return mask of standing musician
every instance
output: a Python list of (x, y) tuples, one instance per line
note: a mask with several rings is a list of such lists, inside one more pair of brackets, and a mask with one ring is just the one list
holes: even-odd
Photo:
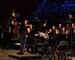
[(17, 14), (13, 8), (12, 11), (13, 12), (11, 12), (9, 20), (11, 21), (12, 19), (16, 19), (17, 15)]
[(68, 23), (73, 23), (74, 22), (75, 24), (74, 16), (71, 14), (69, 14), (69, 18), (67, 22)]
[[(21, 42), (20, 48), (20, 52), (16, 53), (19, 54), (24, 54), (26, 46), (26, 42), (30, 40), (30, 33), (32, 29), (32, 25), (29, 25), (28, 23), (29, 21), (28, 20), (24, 20), (23, 23), (22, 22), (19, 30), (20, 32), (20, 40), (21, 38), (20, 44)], [(28, 48), (30, 46), (30, 42), (27, 43), (29, 43), (28, 46), (29, 44)]]
[(17, 34), (18, 28), (18, 23), (17, 18), (21, 16), (19, 14), (17, 11), (16, 13), (14, 9), (12, 9), (12, 12), (9, 19), (8, 23), (10, 32), (14, 34), (16, 34), (12, 36), (14, 36)]
[(17, 11), (16, 13), (14, 9), (12, 9), (11, 20), (13, 18), (18, 19), (16, 18), (20, 17), (20, 15)]

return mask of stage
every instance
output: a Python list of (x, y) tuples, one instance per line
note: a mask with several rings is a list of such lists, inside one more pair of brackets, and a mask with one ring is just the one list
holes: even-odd
[[(5, 50), (4, 48), (3, 52), (1, 48), (0, 51), (0, 60), (49, 60), (49, 57), (47, 56), (43, 58), (41, 55), (32, 54), (27, 52), (23, 55), (21, 55), (15, 54), (20, 50), (9, 49), (11, 50)], [(75, 60), (75, 56), (68, 56), (68, 60)]]
[(16, 54), (17, 53), (12, 53), (8, 55), (9, 57), (14, 58), (21, 60), (33, 60), (38, 59), (38, 60), (42, 58), (42, 56), (38, 54), (34, 54), (26, 52), (22, 55)]

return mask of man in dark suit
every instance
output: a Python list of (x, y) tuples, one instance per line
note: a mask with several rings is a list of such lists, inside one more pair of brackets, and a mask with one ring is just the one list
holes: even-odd
[(28, 48), (30, 48), (30, 41), (31, 35), (30, 37), (31, 30), (30, 26), (28, 24), (28, 20), (26, 20), (25, 19), (24, 24), (22, 24), (20, 28), (20, 34), (21, 40), (20, 44), (21, 42), (20, 48), (20, 52), (16, 53), (19, 54), (24, 54), (26, 47), (26, 42), (28, 44)]
[(55, 32), (57, 33), (50, 39), (50, 43), (53, 49), (54, 50), (55, 50), (59, 43), (62, 39), (62, 35), (60, 31), (62, 31), (58, 28), (56, 28)]

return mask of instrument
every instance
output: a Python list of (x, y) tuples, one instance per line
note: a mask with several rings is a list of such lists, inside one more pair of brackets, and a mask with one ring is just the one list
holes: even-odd
[(39, 34), (35, 34), (35, 36), (39, 36)]
[(39, 38), (45, 41), (43, 42), (48, 42), (49, 38), (49, 37), (48, 33), (40, 32), (37, 34), (35, 34), (35, 37), (41, 37)]
[(48, 33), (39, 32), (39, 36), (45, 38), (45, 39), (49, 39), (49, 37)]
[(18, 29), (17, 25), (18, 23), (14, 18), (11, 22), (12, 27), (13, 25), (12, 30), (15, 35), (16, 34)]

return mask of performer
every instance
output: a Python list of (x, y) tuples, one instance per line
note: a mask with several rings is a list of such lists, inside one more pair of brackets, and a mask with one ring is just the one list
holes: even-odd
[[(26, 46), (27, 40), (29, 44), (30, 42), (29, 43), (30, 37), (30, 35), (31, 29), (29, 25), (28, 24), (28, 20), (25, 20), (22, 24), (21, 22), (21, 26), (19, 31), (20, 31), (21, 42), (19, 43), (21, 43), (20, 48), (20, 52), (16, 53), (19, 54), (24, 54)], [(30, 44), (27, 46), (30, 47)]]
[(55, 50), (60, 41), (64, 38), (62, 38), (61, 30), (57, 27), (55, 31), (56, 34), (50, 39), (50, 43), (53, 49), (54, 50)]
[(73, 23), (74, 22), (75, 24), (74, 18), (72, 14), (69, 14), (69, 18), (67, 22), (68, 23)]
[(31, 48), (32, 38), (32, 31), (30, 26), (28, 26), (27, 29), (27, 36), (26, 41), (27, 39), (27, 46), (28, 44), (27, 48), (28, 48), (27, 52), (31, 52)]
[(14, 9), (13, 8), (11, 14), (9, 18), (9, 24), (11, 20), (14, 19), (18, 22), (19, 22), (18, 19), (19, 21), (20, 15), (17, 11), (16, 13)]
[(14, 9), (12, 9), (9, 20), (12, 20), (13, 18), (16, 19), (17, 15), (15, 14), (17, 14)]

